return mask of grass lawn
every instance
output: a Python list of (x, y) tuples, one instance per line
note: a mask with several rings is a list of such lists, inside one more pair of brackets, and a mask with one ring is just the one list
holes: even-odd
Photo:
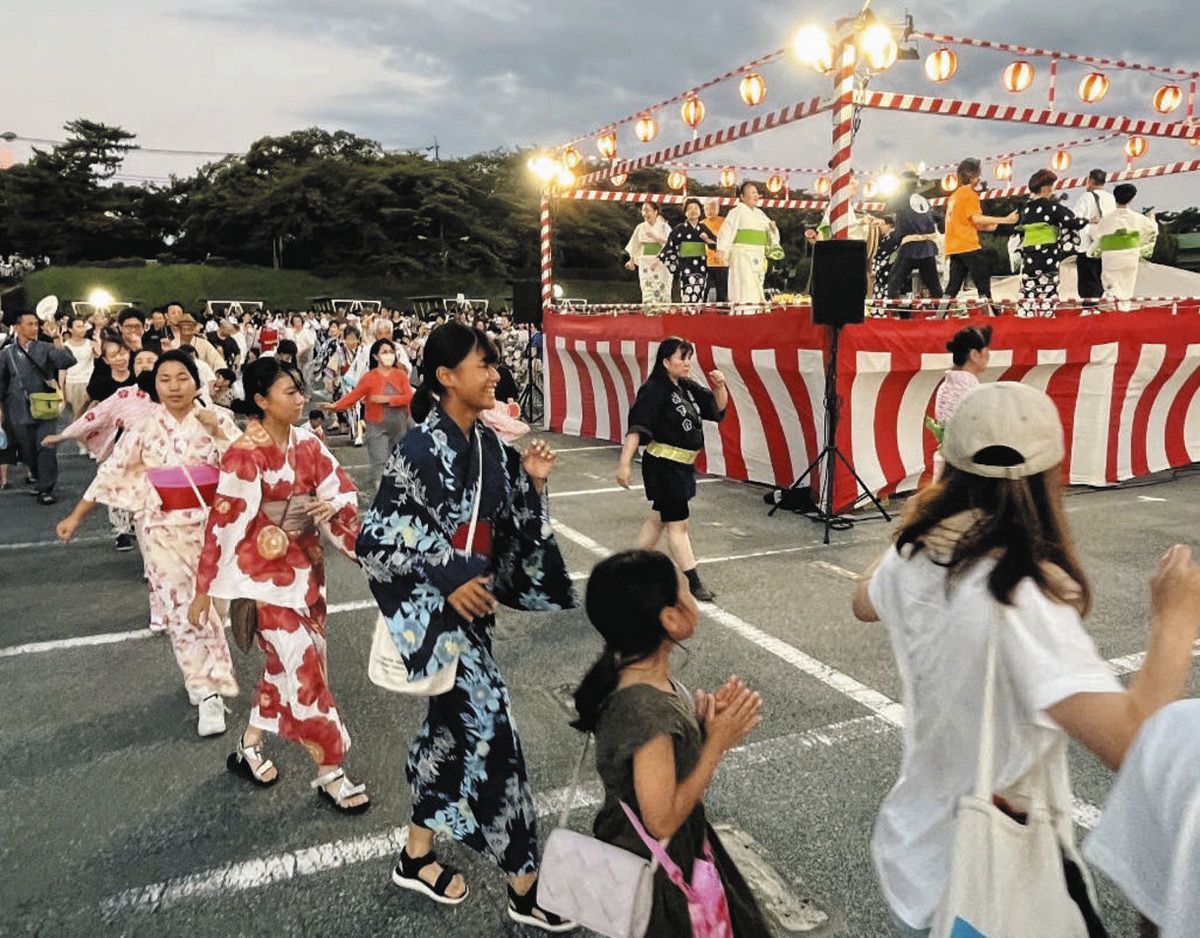
[[(249, 267), (225, 267), (194, 264), (151, 264), (136, 268), (52, 267), (30, 274), (22, 283), (26, 293), (25, 302), (30, 307), (45, 295), (54, 294), (63, 302), (85, 299), (93, 289), (104, 288), (117, 300), (129, 301), (148, 309), (177, 299), (193, 312), (202, 309), (205, 300), (262, 300), (272, 309), (306, 309), (315, 297), (330, 296), (341, 298), (381, 299), (394, 308), (407, 308), (406, 297), (433, 294), (453, 296), (460, 292), (471, 298), (488, 298), (494, 306), (506, 307), (512, 289), (505, 280), (476, 279), (470, 282), (401, 282), (382, 277), (344, 277), (324, 278), (302, 271)], [(633, 278), (621, 280), (563, 280), (564, 296), (586, 298), (593, 302), (620, 302), (636, 300), (637, 286)]]

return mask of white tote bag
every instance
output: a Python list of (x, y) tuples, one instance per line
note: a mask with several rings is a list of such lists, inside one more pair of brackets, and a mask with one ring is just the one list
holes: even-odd
[(994, 753), (994, 703), (1001, 610), (997, 608), (997, 622), (991, 626), (980, 736), (980, 748), (974, 792), (958, 801), (949, 888), (934, 916), (931, 938), (1088, 938), (1087, 927), (1078, 906), (1069, 895), (1064, 873), (1062, 848), (1056, 832), (1055, 817), (1063, 808), (1052, 803), (1048, 761), (1056, 750), (1054, 746), (1031, 771), (1032, 784), (1027, 822), (1022, 824), (994, 806), (992, 796)]
[[(396, 646), (385, 618), (381, 613), (376, 620), (368, 662), (368, 676), (372, 683), (388, 691), (416, 696), (438, 696), (451, 690), (455, 684), (457, 672), (457, 658), (430, 676), (415, 679), (411, 678), (403, 659)], [(483, 470), (482, 439), (477, 427), (476, 434), (478, 449), (479, 472), (474, 495), (474, 503), (469, 526), (466, 550), (468, 556), (473, 550), (481, 497)]]

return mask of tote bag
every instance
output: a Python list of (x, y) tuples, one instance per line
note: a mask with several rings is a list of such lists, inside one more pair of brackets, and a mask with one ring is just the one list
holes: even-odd
[(1087, 938), (1088, 930), (1079, 908), (1069, 895), (1064, 871), (1062, 850), (1054, 820), (1065, 808), (1053, 804), (1048, 762), (1055, 750), (1043, 755), (1032, 771), (1033, 784), (1027, 822), (1022, 824), (994, 805), (992, 797), (995, 722), (994, 703), (1001, 610), (997, 606), (996, 619), (990, 631), (980, 735), (980, 748), (974, 792), (960, 799), (956, 816), (949, 888), (935, 915), (930, 938)]
[[(457, 673), (457, 658), (433, 674), (422, 678), (412, 678), (390, 632), (387, 621), (381, 613), (376, 620), (368, 662), (368, 676), (372, 683), (388, 691), (415, 696), (437, 696), (448, 692), (454, 687)], [(483, 473), (482, 439), (477, 427), (476, 433), (479, 469), (465, 552), (470, 554), (473, 549), (480, 505)]]

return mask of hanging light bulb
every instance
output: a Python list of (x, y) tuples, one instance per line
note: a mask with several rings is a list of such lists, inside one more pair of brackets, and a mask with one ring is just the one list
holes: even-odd
[(1026, 91), (1032, 84), (1035, 73), (1033, 65), (1025, 60), (1018, 60), (1005, 67), (1002, 77), (1003, 86), (1011, 93), (1020, 93)]
[(1182, 89), (1177, 85), (1169, 84), (1161, 87), (1157, 90), (1153, 98), (1153, 106), (1159, 113), (1166, 114), (1175, 110), (1181, 104), (1183, 97)]
[(1079, 88), (1079, 95), (1082, 101), (1087, 104), (1095, 104), (1102, 100), (1108, 92), (1110, 84), (1108, 77), (1100, 71), (1088, 73), (1081, 82)]
[(944, 193), (950, 193), (957, 189), (959, 184), (956, 173), (948, 173), (941, 179), (941, 187)]
[(756, 72), (749, 72), (742, 78), (739, 88), (741, 97), (745, 104), (752, 107), (759, 105), (765, 101), (767, 94), (767, 85), (764, 78)]
[(722, 188), (733, 188), (737, 182), (737, 173), (734, 168), (731, 167), (721, 170), (719, 181)]
[(1062, 172), (1068, 169), (1073, 161), (1069, 150), (1062, 149), (1055, 152), (1051, 160), (1051, 168), (1057, 172)]
[(926, 59), (924, 68), (927, 76), (930, 80), (939, 83), (947, 82), (957, 71), (957, 56), (953, 51), (947, 48), (940, 48), (931, 53)]
[(651, 113), (645, 113), (639, 117), (635, 125), (635, 134), (642, 143), (650, 143), (657, 135), (659, 131), (659, 122)]

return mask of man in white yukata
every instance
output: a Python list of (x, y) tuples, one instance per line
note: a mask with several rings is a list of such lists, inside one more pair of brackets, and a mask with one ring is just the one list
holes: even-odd
[(739, 202), (729, 213), (719, 231), (717, 243), (718, 255), (728, 263), (728, 290), (730, 303), (734, 305), (764, 305), (766, 301), (763, 285), (767, 267), (767, 258), (780, 252), (779, 227), (758, 208), (759, 194), (757, 186), (751, 182), (744, 182), (738, 187)]
[[(1090, 228), (1094, 239), (1089, 254), (1101, 260), (1104, 294), (1125, 302), (1135, 295), (1137, 278), (1141, 259), (1149, 257), (1153, 253), (1159, 229), (1155, 221), (1129, 207), (1137, 192), (1136, 186), (1123, 184), (1114, 188), (1115, 209)], [(1128, 308), (1124, 302), (1121, 308)]]

